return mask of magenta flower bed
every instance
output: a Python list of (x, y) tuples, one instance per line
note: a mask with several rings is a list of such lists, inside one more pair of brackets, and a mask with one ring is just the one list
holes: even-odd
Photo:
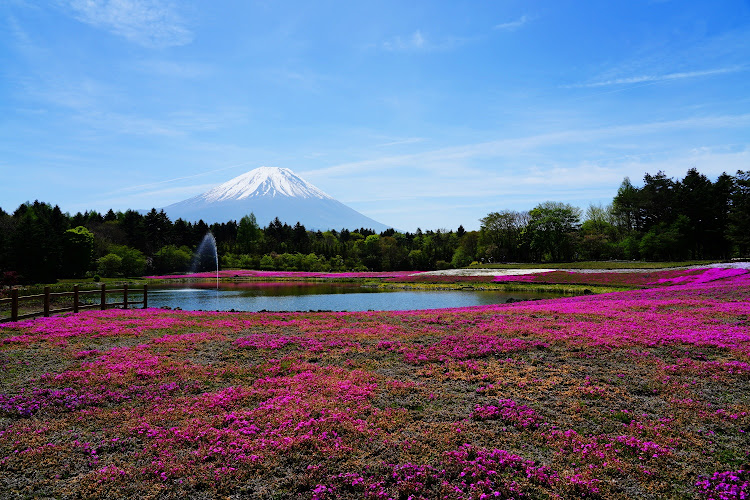
[(653, 279), (682, 279), (643, 290), (513, 304), (425, 311), (333, 313), (222, 313), (149, 310), (92, 311), (0, 326), (0, 480), (6, 497), (91, 497), (404, 498), (478, 499), (483, 498), (746, 498), (750, 479), (750, 274), (706, 270)]
[(681, 269), (641, 272), (614, 272), (586, 273), (562, 271), (553, 271), (541, 273), (513, 276), (498, 276), (494, 278), (494, 282), (549, 283), (592, 285), (628, 286), (648, 287), (646, 286), (702, 283), (730, 278), (743, 275), (748, 273), (748, 269), (741, 269), (701, 268), (702, 269)]
[(748, 270), (744, 269), (737, 269), (729, 268), (725, 269), (719, 268), (710, 268), (705, 270), (701, 269), (702, 272), (693, 274), (687, 274), (674, 277), (666, 277), (658, 279), (654, 282), (657, 284), (677, 284), (704, 283), (743, 275), (748, 273)]

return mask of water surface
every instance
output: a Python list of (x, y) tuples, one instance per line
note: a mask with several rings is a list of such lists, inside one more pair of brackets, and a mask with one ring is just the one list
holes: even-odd
[(150, 307), (180, 308), (184, 310), (259, 311), (319, 311), (416, 310), (473, 306), (506, 303), (508, 299), (523, 300), (561, 297), (559, 294), (468, 290), (399, 290), (363, 287), (356, 283), (275, 282), (268, 283), (251, 282), (247, 283), (221, 283), (217, 289), (215, 283), (193, 283), (176, 286), (150, 285), (148, 301)]

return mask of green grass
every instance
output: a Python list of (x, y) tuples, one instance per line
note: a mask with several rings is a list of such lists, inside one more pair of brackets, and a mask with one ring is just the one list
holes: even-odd
[(507, 263), (485, 264), (473, 265), (467, 268), (511, 269), (599, 269), (603, 270), (616, 269), (660, 269), (678, 267), (697, 266), (706, 265), (723, 262), (722, 260), (696, 260), (692, 261), (653, 262), (639, 261), (590, 261), (555, 263)]
[(437, 290), (462, 290), (535, 293), (548, 293), (566, 295), (583, 295), (586, 289), (594, 293), (608, 293), (635, 289), (634, 287), (585, 284), (526, 283), (523, 282), (507, 283), (483, 282), (465, 282), (457, 281), (453, 283), (406, 282), (391, 281), (386, 283), (369, 283), (362, 286), (391, 289)]

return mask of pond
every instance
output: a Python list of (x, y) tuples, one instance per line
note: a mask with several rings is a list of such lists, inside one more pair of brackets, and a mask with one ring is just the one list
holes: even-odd
[(356, 311), (379, 310), (416, 310), (473, 306), (506, 303), (508, 299), (523, 300), (557, 298), (560, 294), (469, 290), (406, 290), (363, 287), (356, 283), (271, 282), (253, 282), (249, 283), (222, 283), (217, 290), (215, 283), (192, 283), (180, 285), (150, 285), (148, 300), (149, 307), (179, 308), (184, 310), (287, 311)]

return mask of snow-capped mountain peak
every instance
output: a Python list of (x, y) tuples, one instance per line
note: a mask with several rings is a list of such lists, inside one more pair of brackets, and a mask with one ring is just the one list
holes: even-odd
[(287, 168), (269, 167), (264, 166), (252, 170), (234, 178), (204, 193), (200, 197), (207, 202), (213, 202), (235, 200), (241, 200), (258, 197), (283, 197), (307, 199), (333, 199), (330, 196), (298, 176)]
[(240, 221), (243, 217), (252, 213), (260, 225), (264, 226), (277, 218), (293, 226), (297, 221), (310, 230), (347, 229), (369, 228), (379, 232), (390, 228), (341, 203), (298, 176), (286, 168), (260, 167), (241, 175), (197, 196), (164, 207), (165, 212), (174, 220), (181, 218), (186, 221), (197, 222), (201, 220), (207, 224)]

